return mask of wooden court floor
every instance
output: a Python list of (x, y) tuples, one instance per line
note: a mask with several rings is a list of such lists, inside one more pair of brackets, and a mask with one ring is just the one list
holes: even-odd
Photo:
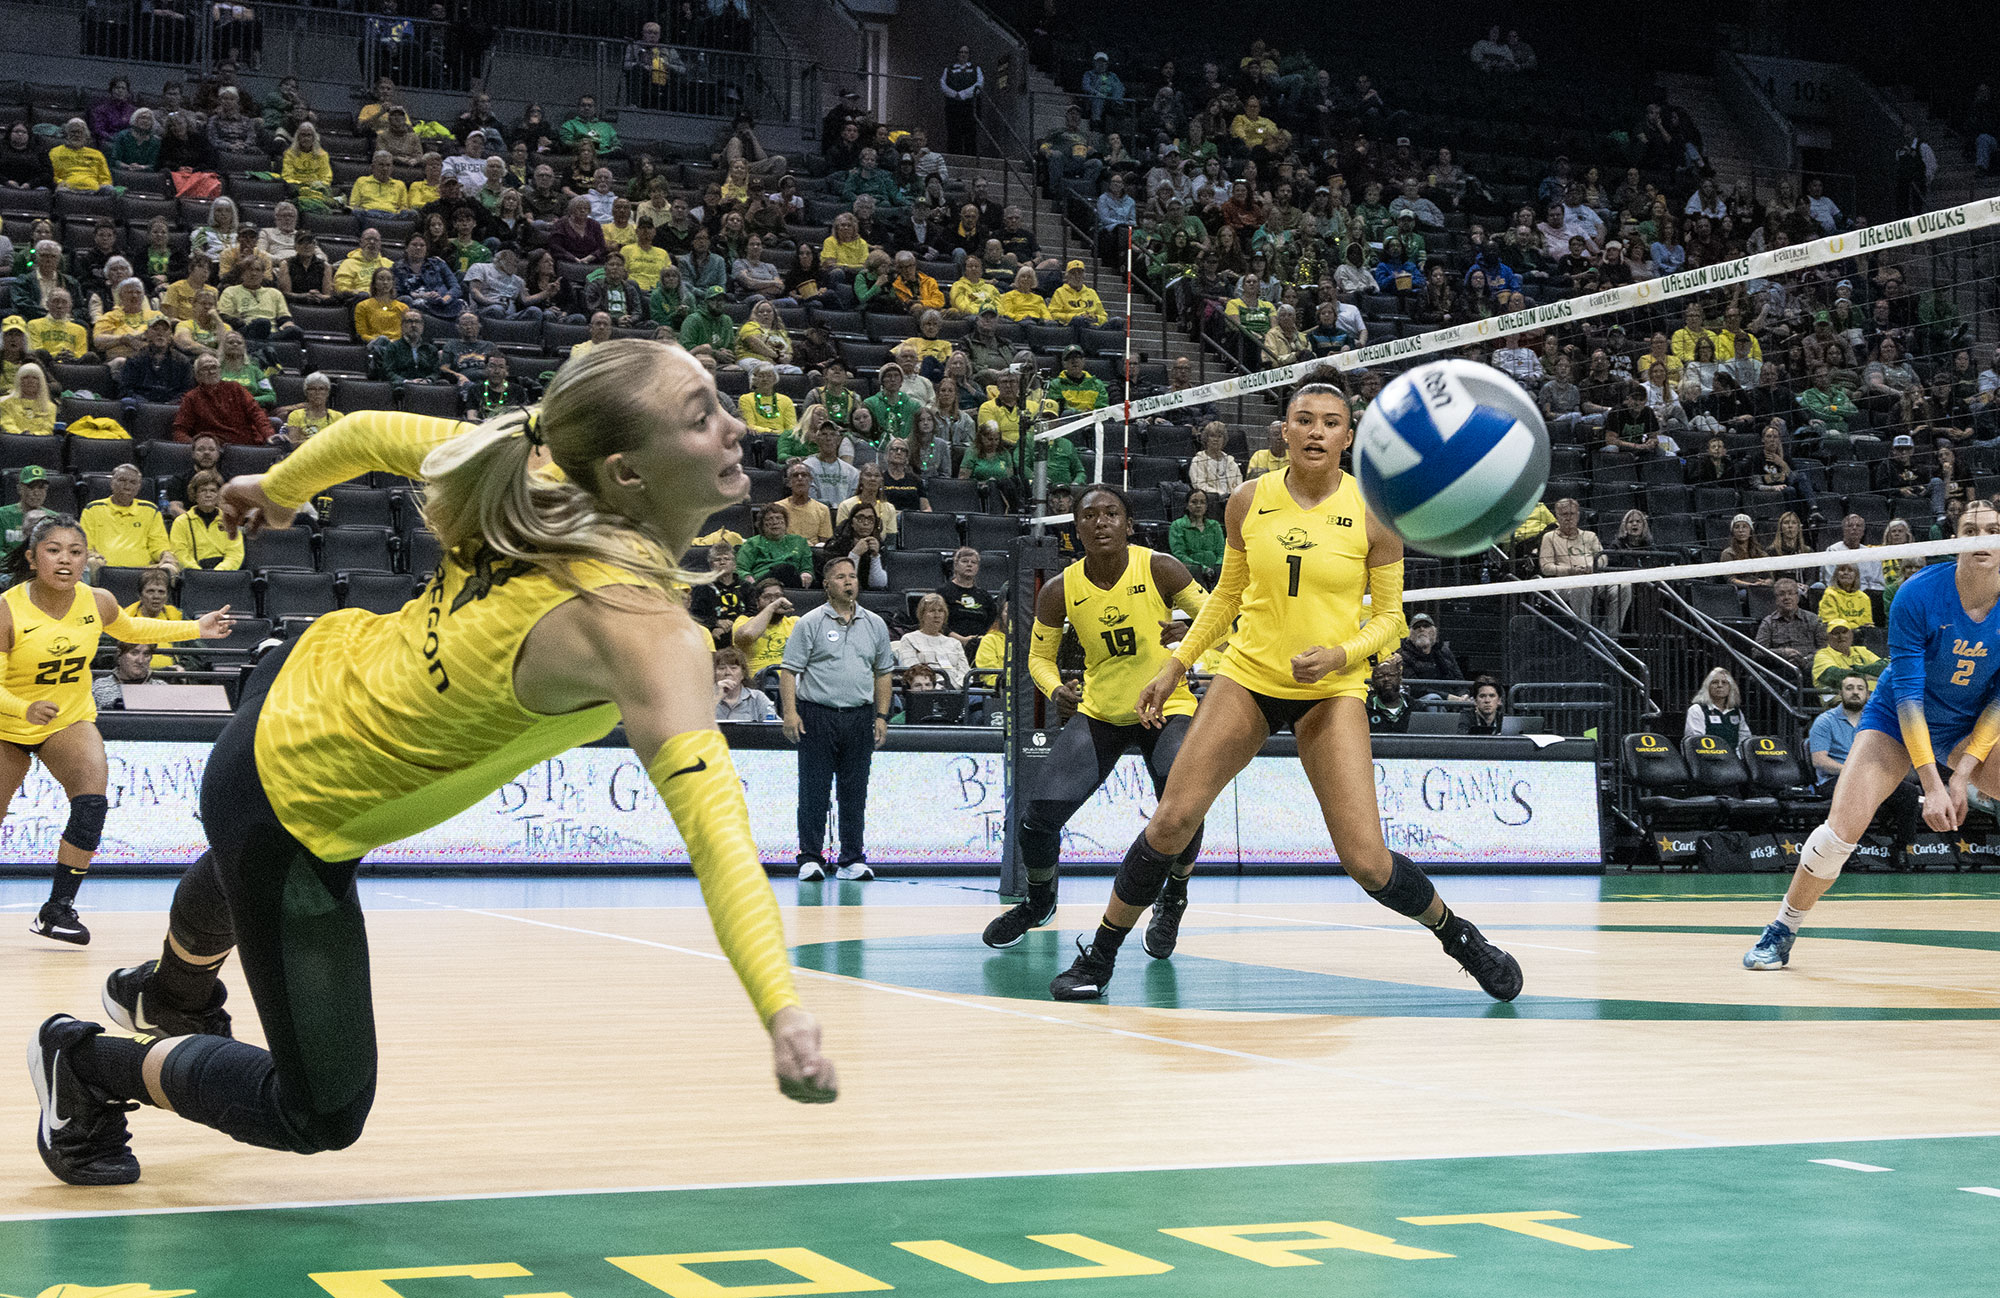
[[(1528, 990), (1509, 1007), (1489, 1003), (1424, 934), (1336, 879), (1197, 879), (1178, 955), (1155, 963), (1131, 942), (1105, 1004), (1059, 1005), (1044, 992), (1102, 906), (1108, 879), (1068, 880), (1057, 925), (1002, 953), (976, 939), (996, 903), (971, 880), (779, 886), (805, 999), (821, 1017), (844, 1084), (835, 1106), (794, 1107), (772, 1089), (765, 1044), (686, 881), (366, 880), (382, 1063), (379, 1100), (359, 1145), (309, 1160), (250, 1148), (150, 1109), (131, 1115), (144, 1180), (119, 1190), (79, 1190), (52, 1182), (33, 1151), (34, 1104), (25, 1076), (0, 1074), (0, 1294), (14, 1298), (306, 1298), (625, 1298), (857, 1293), (969, 1294), (1016, 1282), (1053, 1295), (1712, 1293), (1771, 1274), (1825, 1293), (1988, 1293), (2000, 1252), (2000, 876), (1852, 874), (1818, 911), (1786, 972), (1748, 974), (1738, 960), (1775, 906), (1777, 877), (1447, 878), (1440, 890), (1523, 962)], [(83, 896), (94, 945), (56, 949), (24, 932), (42, 884), (0, 882), (0, 1039), (20, 1043), (48, 1012), (95, 1017), (103, 974), (156, 953), (170, 883), (93, 880)], [(239, 1035), (257, 1039), (247, 995), (235, 1006)]]

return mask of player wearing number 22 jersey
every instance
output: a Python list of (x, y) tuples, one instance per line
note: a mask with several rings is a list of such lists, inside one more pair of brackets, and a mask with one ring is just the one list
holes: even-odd
[[(1139, 724), (1137, 699), (1169, 654), (1163, 639), (1174, 608), (1197, 614), (1204, 594), (1178, 559), (1130, 543), (1130, 510), (1120, 492), (1101, 484), (1084, 489), (1078, 500), (1076, 531), (1085, 554), (1039, 591), (1029, 664), (1031, 678), (1051, 701), (1072, 703), (1077, 709), (1045, 754), (1024, 773), (1031, 792), (1017, 833), (1029, 897), (989, 923), (982, 938), (990, 947), (1010, 947), (1054, 917), (1062, 831), (1078, 810), (1093, 797), (1128, 750), (1136, 748), (1148, 766), (1156, 794), (1163, 788), (1197, 705), (1184, 684), (1163, 705), (1164, 722), (1155, 728)], [(1200, 849), (1200, 834), (1177, 856), (1175, 872), (1164, 883), (1147, 936), (1147, 951), (1159, 959), (1172, 954), (1186, 900), (1186, 880)], [(1075, 631), (1086, 661), (1081, 693), (1061, 680), (1056, 658), (1066, 624)]]

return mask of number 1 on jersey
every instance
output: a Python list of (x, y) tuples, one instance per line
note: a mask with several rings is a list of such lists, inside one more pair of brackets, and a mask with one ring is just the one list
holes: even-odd
[(1301, 554), (1294, 553), (1287, 555), (1287, 562), (1289, 571), (1288, 597), (1295, 597), (1299, 596), (1303, 558)]

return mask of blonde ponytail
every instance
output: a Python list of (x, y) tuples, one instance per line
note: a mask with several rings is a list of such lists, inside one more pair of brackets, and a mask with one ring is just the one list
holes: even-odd
[[(703, 575), (685, 573), (676, 560), (693, 537), (671, 538), (610, 509), (589, 489), (604, 458), (638, 448), (667, 414), (663, 400), (671, 389), (658, 372), (670, 348), (652, 340), (614, 339), (563, 365), (538, 407), (512, 407), (431, 451), (424, 463), (424, 519), (450, 557), (469, 567), (479, 551), (536, 565), (566, 587), (579, 588), (569, 565), (593, 561), (617, 567), (665, 590), (706, 580)], [(529, 471), (536, 445), (545, 444), (562, 477)]]

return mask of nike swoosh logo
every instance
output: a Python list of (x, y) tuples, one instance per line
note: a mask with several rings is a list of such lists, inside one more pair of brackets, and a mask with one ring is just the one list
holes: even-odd
[(59, 1103), (59, 1088), (55, 1079), (59, 1077), (61, 1051), (58, 1050), (51, 1065), (50, 1074), (51, 1093), (50, 1098), (50, 1113), (45, 1119), (45, 1124), (50, 1131), (60, 1130), (68, 1126), (71, 1118), (56, 1113), (56, 1108)]
[(1274, 512), (1278, 512), (1278, 508), (1260, 508), (1257, 512), (1260, 516)]
[(666, 778), (670, 779), (683, 775), (702, 772), (707, 769), (706, 759), (699, 759), (696, 763), (673, 772)]

